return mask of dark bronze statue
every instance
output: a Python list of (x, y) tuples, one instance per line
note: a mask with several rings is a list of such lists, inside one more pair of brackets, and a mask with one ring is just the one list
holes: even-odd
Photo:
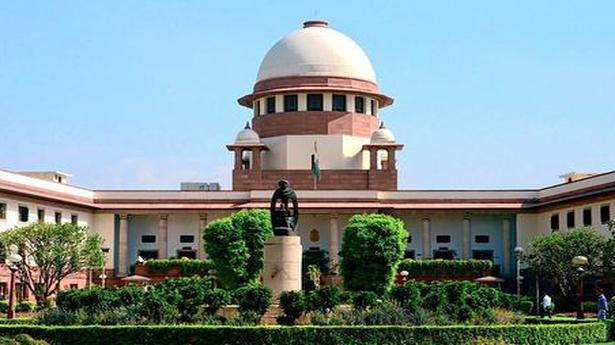
[[(288, 181), (284, 180), (280, 180), (278, 183), (278, 188), (274, 193), (271, 200), (270, 210), (271, 214), (271, 221), (275, 237), (276, 236), (289, 236), (294, 233), (298, 222), (299, 213), (298, 212), (298, 203), (296, 194), (294, 190), (290, 188)], [(292, 210), (288, 207), (291, 202)]]

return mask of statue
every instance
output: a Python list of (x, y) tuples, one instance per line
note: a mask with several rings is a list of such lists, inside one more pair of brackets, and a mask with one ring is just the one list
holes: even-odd
[[(274, 193), (271, 200), (270, 210), (271, 214), (271, 221), (275, 237), (276, 236), (289, 236), (293, 234), (296, 228), (298, 221), (298, 203), (296, 194), (294, 190), (290, 188), (288, 181), (284, 180), (280, 180), (278, 183), (278, 188)], [(289, 200), (292, 204), (292, 211), (289, 207)]]

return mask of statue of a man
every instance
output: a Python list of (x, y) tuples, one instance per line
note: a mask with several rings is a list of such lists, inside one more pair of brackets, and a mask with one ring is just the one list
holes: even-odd
[[(270, 208), (272, 225), (275, 236), (288, 236), (294, 233), (298, 222), (298, 203), (296, 194), (294, 190), (290, 188), (288, 181), (284, 180), (280, 180), (278, 183), (278, 187), (272, 196)], [(289, 202), (291, 203), (292, 209), (289, 208)]]

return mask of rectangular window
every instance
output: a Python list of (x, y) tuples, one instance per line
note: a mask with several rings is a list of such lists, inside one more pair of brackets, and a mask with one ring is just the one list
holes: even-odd
[(275, 113), (275, 97), (267, 97), (266, 100), (266, 114)]
[(78, 215), (74, 214), (72, 214), (71, 217), (71, 224), (76, 225), (78, 224)]
[(194, 243), (194, 235), (180, 235), (180, 243)]
[(156, 236), (154, 235), (142, 235), (141, 238), (141, 242), (144, 243), (155, 243), (156, 241)]
[(158, 251), (156, 250), (139, 250), (138, 252), (138, 256), (139, 256), (145, 260), (153, 260), (158, 259)]
[(487, 235), (476, 235), (475, 238), (475, 243), (489, 243), (490, 239), (491, 238)]
[(602, 224), (607, 223), (610, 219), (610, 206), (608, 205), (604, 205), (600, 207), (600, 219)]
[(478, 260), (486, 260), (493, 261), (493, 251), (489, 250), (476, 250), (472, 251), (472, 258)]
[(6, 219), (6, 215), (7, 205), (6, 203), (0, 203), (0, 219)]
[(551, 230), (554, 231), (559, 230), (560, 226), (559, 221), (559, 214), (555, 214), (551, 216), (550, 220)]
[(44, 222), (45, 216), (45, 210), (43, 209), (38, 209), (37, 212), (37, 220), (40, 222)]
[(583, 225), (586, 226), (591, 226), (592, 224), (592, 210), (591, 208), (587, 208), (583, 210)]
[(415, 251), (413, 250), (406, 250), (404, 253), (404, 258), (407, 259), (415, 259)]
[(323, 109), (323, 95), (321, 94), (307, 94), (307, 110), (310, 111), (322, 111)]
[(377, 102), (374, 100), (370, 100), (370, 102), (371, 114), (375, 116), (377, 115)]
[(284, 95), (284, 111), (287, 112), (297, 111), (298, 109), (298, 96), (296, 95)]
[(21, 222), (28, 222), (29, 218), (29, 211), (28, 207), (23, 206), (19, 206), (18, 208), (19, 220)]
[(74, 290), (78, 289), (78, 287), (79, 289), (78, 284), (73, 284), (75, 283), (69, 285), (69, 289)]
[(365, 113), (365, 103), (364, 105), (365, 100), (364, 97), (358, 96), (357, 96), (355, 98), (355, 112), (358, 113)]
[(260, 114), (260, 101), (255, 101), (254, 104), (254, 116), (259, 116)]
[(449, 235), (437, 235), (436, 238), (436, 242), (439, 243), (450, 243), (451, 241), (451, 236)]
[(55, 223), (57, 224), (61, 224), (62, 222), (62, 213), (60, 212), (55, 212)]
[(335, 111), (346, 111), (346, 96), (344, 95), (340, 95), (334, 94), (332, 97), (332, 110)]
[(412, 235), (409, 234), (407, 238), (407, 243), (412, 243)]
[(567, 220), (567, 228), (570, 229), (574, 228), (575, 226), (575, 215), (574, 211), (569, 211), (566, 216)]

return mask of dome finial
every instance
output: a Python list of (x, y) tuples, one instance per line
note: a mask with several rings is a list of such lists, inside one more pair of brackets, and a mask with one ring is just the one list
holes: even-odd
[(322, 27), (327, 28), (328, 26), (328, 22), (323, 20), (309, 20), (305, 22), (304, 21), (303, 26), (304, 28), (313, 27)]
[(245, 125), (244, 129), (251, 129), (251, 127), (249, 121), (246, 121), (246, 125)]
[(379, 129), (385, 129), (386, 128), (384, 123), (382, 120), (380, 123)]

